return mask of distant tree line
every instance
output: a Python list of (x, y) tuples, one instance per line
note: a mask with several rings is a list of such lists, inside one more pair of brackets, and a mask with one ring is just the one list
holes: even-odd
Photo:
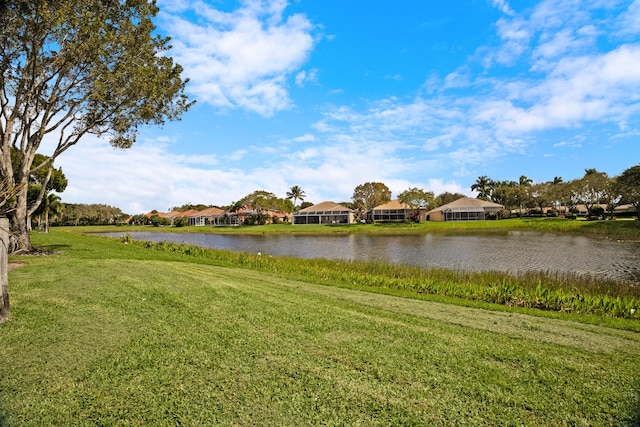
[[(560, 176), (548, 181), (535, 183), (524, 175), (517, 180), (494, 180), (486, 176), (479, 176), (471, 187), (479, 199), (495, 202), (505, 206), (504, 216), (531, 214), (541, 214), (546, 207), (551, 215), (562, 212), (575, 214), (577, 205), (585, 205), (588, 218), (597, 218), (606, 215), (613, 216), (614, 209), (619, 205), (631, 204), (640, 212), (640, 164), (624, 170), (619, 176), (611, 177), (594, 169), (586, 169), (583, 177), (565, 182)], [(60, 170), (55, 170), (54, 179), (49, 180), (49, 185), (42, 203), (32, 214), (32, 220), (39, 229), (46, 229), (50, 222), (55, 225), (99, 225), (123, 223), (127, 222), (138, 225), (170, 225), (172, 220), (160, 216), (156, 210), (149, 215), (135, 215), (131, 217), (118, 208), (102, 204), (62, 204), (58, 195), (50, 192), (63, 190), (66, 186), (66, 179)], [(232, 214), (248, 208), (254, 213), (245, 217), (247, 225), (277, 222), (268, 213), (273, 212), (290, 213), (314, 205), (309, 201), (305, 201), (306, 195), (300, 186), (294, 185), (286, 194), (286, 199), (264, 190), (257, 190), (226, 206), (187, 203), (170, 209), (174, 211), (202, 210), (213, 207), (217, 207)], [(339, 203), (357, 212), (359, 218), (365, 218), (367, 212), (377, 206), (388, 203), (392, 197), (392, 191), (382, 182), (366, 182), (355, 187), (351, 200)], [(420, 209), (433, 209), (466, 196), (464, 194), (445, 192), (435, 196), (433, 192), (416, 187), (411, 187), (397, 194), (398, 200), (416, 211), (415, 218)], [(36, 175), (30, 184), (32, 192), (41, 191)], [(173, 225), (181, 226), (188, 225), (188, 218), (173, 219)]]
[(587, 210), (587, 218), (594, 218), (601, 217), (607, 213), (612, 218), (615, 207), (629, 203), (634, 206), (637, 214), (640, 214), (640, 164), (624, 170), (620, 176), (610, 177), (604, 172), (600, 172), (593, 168), (587, 169), (582, 177), (566, 182), (560, 177), (556, 177), (552, 180), (536, 183), (525, 176), (520, 176), (519, 181), (505, 181), (493, 180), (485, 176), (479, 176), (470, 189), (478, 193), (477, 198), (502, 204), (508, 212), (517, 211), (520, 216), (526, 211), (530, 212), (534, 211), (541, 214), (544, 208), (552, 207), (552, 213), (560, 209), (569, 213), (575, 213), (577, 205), (584, 205)]
[(62, 204), (51, 216), (50, 221), (52, 225), (80, 226), (81, 225), (106, 225), (124, 223), (128, 221), (129, 215), (125, 214), (118, 208), (103, 204)]

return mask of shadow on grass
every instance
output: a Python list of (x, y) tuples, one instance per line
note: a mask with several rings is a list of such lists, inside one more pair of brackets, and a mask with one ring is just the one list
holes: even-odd
[(65, 244), (54, 244), (50, 245), (40, 245), (36, 247), (35, 251), (27, 255), (48, 255), (55, 254), (61, 252), (64, 248), (69, 248), (72, 246)]
[(640, 378), (636, 381), (635, 394), (635, 403), (636, 407), (631, 410), (631, 417), (626, 427), (636, 427), (640, 426)]

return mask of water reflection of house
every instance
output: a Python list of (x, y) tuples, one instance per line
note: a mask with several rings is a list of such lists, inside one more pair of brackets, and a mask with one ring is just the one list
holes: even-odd
[(415, 210), (408, 205), (397, 200), (392, 200), (387, 203), (376, 207), (367, 213), (367, 220), (375, 222), (403, 222), (416, 220), (425, 222), (427, 209), (423, 208)]
[(355, 220), (355, 212), (348, 208), (330, 201), (326, 201), (321, 203), (311, 206), (294, 213), (292, 217), (292, 224), (352, 224)]
[(474, 198), (463, 197), (452, 202), (439, 207), (427, 212), (427, 220), (434, 221), (465, 221), (482, 220), (494, 218), (498, 211), (504, 209), (504, 206), (499, 204)]

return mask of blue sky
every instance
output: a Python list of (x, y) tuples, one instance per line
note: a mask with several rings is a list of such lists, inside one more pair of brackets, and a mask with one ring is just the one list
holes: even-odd
[(190, 81), (186, 92), (198, 102), (179, 122), (142, 130), (136, 145), (127, 151), (114, 150), (104, 141), (87, 138), (57, 160), (70, 182), (61, 199), (68, 203), (107, 203), (133, 214), (190, 203), (228, 205), (255, 190), (268, 190), (283, 198), (291, 185), (301, 186), (310, 202), (349, 201), (356, 186), (369, 181), (383, 181), (395, 195), (412, 186), (439, 193), (447, 191), (474, 195), (469, 188), (480, 174), (502, 180), (526, 176), (539, 183), (560, 176), (566, 180), (582, 177), (585, 168), (596, 168), (613, 176), (640, 162), (640, 1), (592, 0), (520, 1), (496, 0), (408, 1), (266, 0), (218, 1), (159, 0), (158, 31), (172, 38), (172, 55)]

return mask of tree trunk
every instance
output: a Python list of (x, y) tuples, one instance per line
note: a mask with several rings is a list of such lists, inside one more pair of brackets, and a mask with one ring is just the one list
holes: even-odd
[(27, 185), (24, 185), (17, 194), (15, 209), (10, 214), (10, 218), (14, 239), (15, 237), (16, 252), (23, 253), (27, 253), (33, 251), (33, 247), (30, 240), (27, 213)]
[(0, 324), (8, 319), (10, 308), (8, 288), (8, 259), (9, 237), (9, 222), (7, 218), (1, 217), (0, 220)]

